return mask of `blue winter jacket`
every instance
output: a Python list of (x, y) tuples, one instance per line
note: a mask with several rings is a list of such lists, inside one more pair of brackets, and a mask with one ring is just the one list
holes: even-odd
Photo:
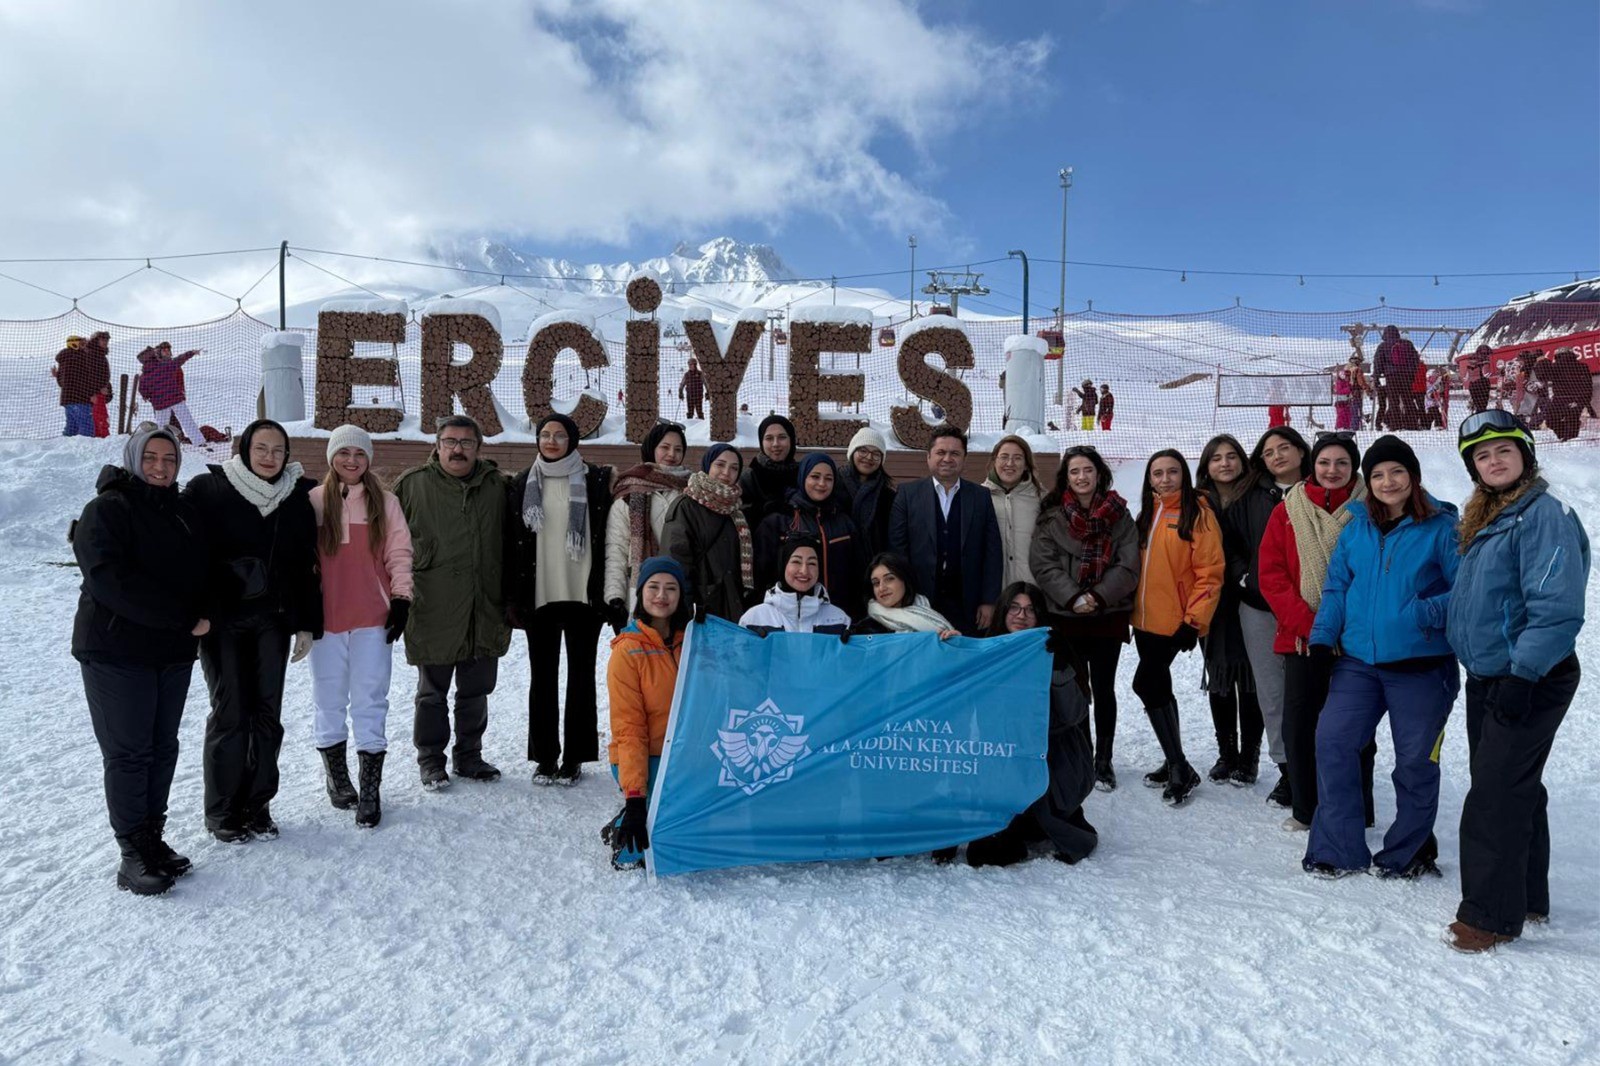
[(1473, 538), (1457, 578), (1463, 594), (1454, 597), (1448, 612), (1447, 638), (1469, 672), (1480, 677), (1517, 676), (1534, 682), (1574, 652), (1576, 636), (1584, 621), (1586, 585), (1590, 566), (1589, 540), (1576, 514), (1549, 492), (1541, 479), (1522, 497), (1509, 506)]
[(1385, 535), (1369, 517), (1365, 501), (1352, 501), (1345, 506), (1354, 516), (1339, 537), (1331, 561), (1309, 643), (1339, 647), (1344, 654), (1371, 665), (1453, 653), (1444, 633), (1458, 565), (1457, 508), (1428, 496), (1437, 513), (1419, 523), (1408, 517)]

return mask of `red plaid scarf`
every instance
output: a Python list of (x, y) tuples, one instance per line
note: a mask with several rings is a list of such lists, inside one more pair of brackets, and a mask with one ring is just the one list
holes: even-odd
[(742, 494), (739, 485), (729, 486), (700, 471), (696, 471), (690, 475), (685, 491), (686, 496), (715, 513), (728, 517), (734, 524), (739, 543), (741, 582), (746, 591), (753, 589), (753, 548), (750, 528), (740, 506)]
[(661, 554), (649, 518), (650, 500), (656, 492), (664, 490), (684, 490), (687, 480), (687, 472), (674, 472), (655, 463), (642, 463), (618, 475), (612, 490), (613, 501), (626, 500), (629, 511), (629, 557), (631, 571), (635, 573), (644, 559)]
[(1126, 503), (1116, 491), (1110, 491), (1102, 495), (1096, 494), (1087, 508), (1080, 505), (1075, 495), (1068, 493), (1064, 494), (1062, 505), (1067, 515), (1071, 533), (1084, 547), (1077, 577), (1078, 585), (1086, 590), (1095, 586), (1111, 563), (1113, 548), (1111, 532), (1119, 520), (1128, 513)]

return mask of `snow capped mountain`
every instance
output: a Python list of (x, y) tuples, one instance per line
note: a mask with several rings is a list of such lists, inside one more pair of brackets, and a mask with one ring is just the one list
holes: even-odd
[(437, 246), (430, 250), (436, 258), (465, 270), (488, 271), (510, 275), (532, 275), (521, 280), (543, 287), (563, 288), (573, 291), (593, 291), (594, 283), (621, 283), (640, 270), (649, 270), (660, 276), (669, 291), (695, 285), (724, 284), (767, 286), (794, 280), (796, 276), (771, 245), (746, 243), (727, 237), (718, 237), (695, 247), (681, 241), (670, 254), (637, 262), (610, 264), (576, 264), (569, 260), (524, 254), (499, 241), (483, 237), (460, 244)]

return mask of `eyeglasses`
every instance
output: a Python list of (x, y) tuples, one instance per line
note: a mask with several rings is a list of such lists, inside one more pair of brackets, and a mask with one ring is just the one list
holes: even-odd
[(252, 445), (251, 450), (252, 455), (269, 458), (281, 459), (287, 456), (287, 449), (283, 447), (275, 447), (261, 443)]
[(1006, 614), (1009, 616), (1036, 616), (1036, 610), (1032, 605), (1013, 604), (1008, 607)]
[(440, 448), (445, 451), (467, 452), (475, 450), (478, 446), (478, 441), (472, 438), (441, 438), (437, 439)]
[(555, 432), (551, 433), (540, 433), (537, 440), (542, 443), (567, 444), (569, 439), (567, 434), (563, 432)]
[(1315, 442), (1319, 444), (1325, 441), (1335, 440), (1336, 441), (1354, 441), (1356, 432), (1348, 430), (1335, 430), (1333, 431), (1323, 431), (1318, 433), (1315, 438)]

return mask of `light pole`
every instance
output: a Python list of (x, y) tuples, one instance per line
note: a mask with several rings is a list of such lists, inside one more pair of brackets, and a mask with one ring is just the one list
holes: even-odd
[[(1065, 345), (1064, 324), (1066, 253), (1067, 215), (1068, 192), (1072, 185), (1073, 169), (1070, 165), (1061, 169), (1058, 174), (1063, 195), (1059, 309), (1058, 327), (1062, 332), (1064, 349)], [(1064, 384), (1065, 350), (1058, 362), (1058, 376), (1055, 401), (1058, 405), (1064, 403)]]
[(1022, 317), (1022, 333), (1028, 333), (1029, 325), (1029, 293), (1030, 289), (1029, 274), (1029, 262), (1026, 253), (1020, 250), (1012, 250), (1007, 252), (1009, 257), (1021, 257), (1023, 272)]
[(910, 253), (910, 283), (908, 288), (909, 302), (908, 320), (915, 318), (915, 252), (917, 245), (917, 237), (913, 234), (908, 237), (908, 245)]

